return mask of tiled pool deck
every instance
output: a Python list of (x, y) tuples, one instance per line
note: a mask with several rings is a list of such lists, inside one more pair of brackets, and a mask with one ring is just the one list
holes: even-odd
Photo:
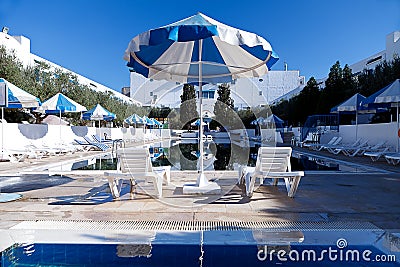
[[(296, 196), (292, 199), (287, 197), (284, 186), (273, 187), (269, 186), (259, 187), (251, 199), (242, 196), (242, 188), (236, 185), (237, 173), (232, 171), (208, 173), (209, 178), (218, 177), (223, 190), (230, 191), (221, 197), (205, 196), (189, 196), (181, 194), (183, 182), (195, 181), (197, 173), (193, 172), (173, 172), (171, 176), (172, 184), (164, 187), (164, 196), (162, 200), (154, 199), (139, 191), (132, 200), (127, 192), (119, 201), (113, 201), (108, 192), (107, 180), (101, 173), (85, 175), (70, 175), (49, 177), (45, 174), (27, 174), (16, 177), (25, 181), (16, 191), (22, 194), (23, 198), (17, 201), (0, 204), (0, 230), (5, 230), (23, 221), (30, 220), (70, 220), (105, 221), (207, 221), (246, 222), (250, 221), (267, 222), (339, 222), (357, 221), (372, 223), (378, 227), (393, 233), (400, 232), (400, 167), (390, 166), (383, 160), (373, 163), (369, 158), (363, 157), (351, 158), (343, 156), (332, 156), (330, 153), (303, 151), (374, 167), (386, 171), (380, 173), (376, 172), (336, 174), (316, 173), (306, 174), (302, 179)], [(76, 154), (38, 160), (30, 160), (20, 163), (0, 162), (0, 181), (6, 176), (12, 176), (37, 166), (95, 154), (96, 152), (80, 152)]]

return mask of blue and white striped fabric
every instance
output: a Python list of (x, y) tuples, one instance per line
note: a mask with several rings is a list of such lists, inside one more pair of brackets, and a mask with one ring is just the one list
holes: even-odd
[(130, 42), (123, 58), (128, 61), (128, 66), (144, 76), (158, 80), (170, 80), (185, 83), (195, 83), (199, 81), (199, 67), (201, 63), (201, 81), (205, 83), (216, 83), (229, 82), (240, 77), (257, 77), (265, 74), (278, 59), (269, 42), (256, 34), (237, 29), (219, 22), (203, 14), (199, 13), (193, 16), (160, 28), (147, 31), (133, 38)]
[(86, 107), (83, 106), (79, 104), (71, 99), (60, 93), (58, 93), (52, 97), (41, 104), (43, 105), (36, 110), (40, 111), (43, 111), (47, 114), (56, 114), (68, 112), (80, 112), (87, 111)]
[(359, 110), (360, 103), (366, 99), (366, 97), (358, 93), (356, 93), (351, 97), (340, 104), (331, 109), (330, 113), (335, 113), (342, 112), (340, 113), (347, 112), (353, 113), (358, 110)]
[(373, 109), (373, 108), (377, 110), (377, 112), (381, 109), (385, 109), (390, 108), (392, 104), (400, 102), (400, 79), (397, 79), (397, 80), (371, 95), (362, 101), (360, 105), (362, 110), (365, 109)]
[(154, 126), (155, 124), (155, 122), (151, 120), (151, 119), (146, 116), (143, 116), (143, 120), (146, 125), (150, 126)]
[(5, 86), (7, 97), (7, 103), (6, 107), (9, 108), (31, 108), (38, 107), (40, 104), (40, 100), (36, 97), (21, 89), (13, 84), (2, 78), (0, 78), (0, 85)]
[(153, 118), (149, 119), (153, 121), (155, 126), (162, 126), (163, 124), (157, 120)]
[(82, 119), (87, 120), (99, 120), (110, 121), (115, 119), (116, 117), (117, 116), (113, 113), (107, 110), (99, 104), (97, 104), (97, 105), (88, 111), (82, 114)]
[(134, 114), (130, 116), (124, 120), (125, 123), (130, 124), (143, 124), (143, 120), (142, 117), (141, 117), (136, 114)]
[(378, 92), (380, 93), (376, 95), (374, 100), (373, 103), (399, 103), (400, 101), (400, 79), (396, 79), (394, 82), (385, 87)]
[(250, 124), (255, 125), (260, 124), (258, 125), (262, 125), (264, 122), (265, 118), (261, 117), (257, 118), (257, 119), (252, 121)]

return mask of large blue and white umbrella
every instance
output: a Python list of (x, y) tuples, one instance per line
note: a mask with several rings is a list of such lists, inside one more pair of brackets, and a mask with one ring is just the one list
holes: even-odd
[(133, 68), (137, 72), (146, 77), (160, 80), (162, 79), (175, 81), (183, 83), (199, 82), (199, 75), (201, 75), (201, 81), (207, 83), (217, 83), (228, 82), (241, 77), (263, 76), (279, 58), (273, 51), (270, 43), (258, 35), (228, 26), (200, 13), (193, 16), (157, 29), (153, 29), (138, 35), (131, 40), (124, 54), (124, 59), (128, 61), (128, 66)]
[[(221, 23), (203, 14), (199, 13), (190, 17), (157, 29), (153, 29), (138, 35), (131, 40), (124, 54), (124, 59), (128, 61), (128, 66), (146, 77), (159, 80), (169, 80), (184, 83), (199, 83), (199, 96), (200, 116), (203, 116), (202, 103), (202, 84), (207, 83), (221, 83), (230, 82), (235, 79), (246, 77), (262, 76), (268, 72), (269, 68), (278, 60), (278, 56), (274, 53), (269, 42), (262, 37)], [(200, 175), (197, 181), (198, 187), (209, 185), (203, 173), (203, 145), (202, 138), (199, 138), (200, 162)], [(199, 137), (203, 136), (203, 121), (200, 119)]]
[(13, 84), (2, 78), (0, 78), (0, 82), (1, 94), (5, 93), (4, 98), (4, 100), (7, 100), (4, 106), (2, 107), (11, 108), (31, 108), (38, 107), (40, 104), (40, 100), (36, 97), (29, 93), (21, 89)]
[(102, 121), (100, 120), (109, 121), (114, 120), (116, 117), (116, 115), (103, 107), (99, 104), (96, 105), (96, 106), (86, 112), (82, 114), (82, 119), (85, 120), (95, 120)]
[[(1, 126), (1, 150), (3, 154), (4, 148), (4, 125), (3, 121), (4, 117), (4, 108), (32, 108), (40, 106), (40, 100), (36, 97), (21, 89), (13, 84), (2, 78), (0, 78), (0, 89), (1, 109), (2, 113), (1, 117), (2, 121)], [(16, 193), (8, 193), (0, 192), (0, 203), (5, 202), (13, 201), (21, 198), (23, 195)]]
[[(13, 84), (2, 78), (0, 78), (0, 98), (2, 103), (1, 108), (2, 113), (1, 118), (3, 121), (4, 117), (4, 112), (3, 108), (34, 108), (40, 106), (40, 100), (36, 97), (29, 93), (21, 89)], [(1, 147), (3, 152), (4, 147), (4, 143), (3, 136), (4, 126), (2, 122), (2, 143)]]

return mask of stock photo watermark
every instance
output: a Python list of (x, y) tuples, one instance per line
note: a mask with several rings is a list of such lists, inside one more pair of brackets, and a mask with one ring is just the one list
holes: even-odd
[(338, 262), (396, 262), (396, 256), (391, 254), (375, 253), (371, 250), (367, 249), (358, 249), (356, 248), (352, 249), (348, 248), (347, 240), (343, 238), (339, 238), (336, 243), (336, 246), (330, 246), (325, 249), (305, 249), (301, 250), (297, 249), (278, 249), (278, 246), (271, 246), (265, 245), (258, 250), (257, 255), (258, 260), (263, 261), (268, 261), (272, 262), (277, 260), (279, 262), (324, 262), (322, 261)]

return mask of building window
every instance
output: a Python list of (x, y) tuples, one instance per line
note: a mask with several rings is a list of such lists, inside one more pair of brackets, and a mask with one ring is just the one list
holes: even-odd
[(373, 58), (367, 61), (366, 65), (372, 64), (382, 59), (382, 55), (379, 56), (374, 58)]

